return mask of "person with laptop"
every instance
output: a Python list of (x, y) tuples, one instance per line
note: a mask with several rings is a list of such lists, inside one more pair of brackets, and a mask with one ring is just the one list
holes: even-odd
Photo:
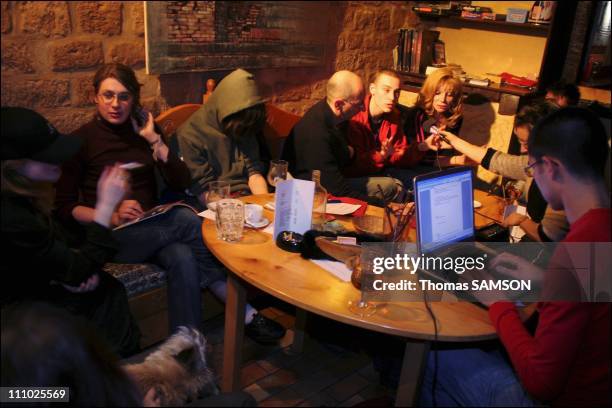
[(514, 132), (520, 144), (520, 156), (501, 152), (495, 149), (474, 145), (447, 131), (443, 131), (439, 133), (449, 141), (452, 147), (464, 155), (440, 159), (442, 164), (452, 165), (457, 162), (462, 165), (466, 160), (475, 163), (492, 172), (507, 178), (518, 181), (522, 187), (521, 191), (522, 199), (526, 204), (528, 215), (513, 213), (506, 217), (503, 222), (505, 227), (520, 226), (532, 241), (558, 241), (564, 237), (568, 229), (567, 221), (563, 212), (552, 210), (547, 204), (533, 180), (524, 170), (527, 163), (527, 141), (531, 131), (538, 121), (558, 108), (555, 104), (545, 101), (536, 101), (521, 108), (515, 117), (514, 126)]
[[(502, 355), (501, 350), (485, 351), (479, 348), (447, 350), (440, 350), (430, 353), (421, 395), (421, 406), (443, 405), (490, 406), (499, 405), (516, 406), (542, 405), (581, 406), (611, 406), (610, 349), (611, 303), (542, 301), (537, 304), (538, 322), (533, 333), (524, 325), (514, 302), (492, 301), (483, 297), (482, 302), (489, 306), (489, 315), (507, 354), (508, 360)], [(528, 167), (549, 205), (556, 210), (565, 210), (571, 229), (561, 242), (610, 242), (612, 221), (609, 194), (604, 180), (603, 173), (609, 150), (603, 125), (594, 114), (585, 109), (570, 107), (553, 113), (537, 124), (528, 140), (529, 162)], [(538, 274), (537, 267), (512, 255), (505, 254), (491, 260), (490, 266), (500, 272)], [(554, 268), (548, 273), (558, 273)]]

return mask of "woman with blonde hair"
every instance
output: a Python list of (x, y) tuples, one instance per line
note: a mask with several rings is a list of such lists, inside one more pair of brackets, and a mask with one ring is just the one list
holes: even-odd
[[(431, 127), (434, 126), (441, 130), (445, 130), (458, 135), (463, 121), (462, 84), (458, 78), (454, 77), (451, 68), (439, 68), (426, 78), (420, 90), (415, 106), (403, 110), (403, 128), (406, 138), (410, 144), (424, 142), (431, 134)], [(417, 175), (434, 171), (431, 165), (438, 155), (448, 155), (450, 145), (443, 144), (437, 154), (431, 151), (422, 159), (420, 164), (409, 169), (402, 169), (402, 173), (392, 171), (391, 176), (401, 179), (406, 187), (411, 188), (413, 177)]]
[(79, 246), (51, 215), (53, 199), (53, 185), (61, 175), (60, 164), (78, 151), (80, 144), (78, 140), (60, 134), (44, 117), (28, 109), (4, 106), (1, 111), (2, 138), (1, 159), (1, 236), (4, 253), (3, 265), (4, 275), (1, 302), (2, 306), (32, 300), (48, 302), (88, 319), (95, 324), (116, 352), (124, 356), (130, 355), (139, 349), (139, 331), (130, 313), (125, 288), (116, 279), (101, 270), (102, 265), (110, 260), (116, 251), (116, 244), (109, 229), (113, 210), (127, 192), (126, 172), (115, 166), (106, 167), (97, 183), (98, 198), (93, 209), (93, 220)]
[(444, 129), (454, 134), (458, 134), (462, 124), (463, 118), (462, 91), (462, 83), (458, 78), (454, 77), (451, 69), (447, 68), (440, 68), (432, 73), (427, 77), (420, 90), (412, 117), (408, 116), (404, 129), (409, 138), (412, 136), (419, 142), (424, 140), (428, 136), (429, 126), (434, 125), (439, 129)]

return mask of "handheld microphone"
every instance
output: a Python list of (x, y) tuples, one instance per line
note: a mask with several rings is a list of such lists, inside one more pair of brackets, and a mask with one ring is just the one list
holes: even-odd
[(423, 130), (425, 134), (435, 134), (439, 136), (441, 140), (442, 140), (448, 144), (451, 145), (450, 141), (446, 138), (443, 134), (439, 133), (439, 130), (436, 125), (436, 121), (434, 118), (430, 118), (423, 122)]

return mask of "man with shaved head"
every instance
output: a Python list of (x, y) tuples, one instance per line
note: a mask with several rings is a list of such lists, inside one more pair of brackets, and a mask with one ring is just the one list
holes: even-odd
[(282, 157), (289, 162), (290, 171), (297, 178), (310, 180), (313, 170), (321, 170), (321, 183), (332, 195), (352, 197), (372, 203), (381, 203), (377, 185), (381, 185), (386, 200), (392, 200), (398, 194), (399, 188), (394, 179), (387, 177), (373, 177), (345, 178), (341, 169), (352, 166), (355, 156), (354, 149), (347, 143), (347, 134), (348, 120), (359, 111), (364, 110), (364, 86), (360, 77), (351, 71), (337, 71), (328, 81), (326, 89), (326, 98), (316, 103), (293, 128), (285, 144)]

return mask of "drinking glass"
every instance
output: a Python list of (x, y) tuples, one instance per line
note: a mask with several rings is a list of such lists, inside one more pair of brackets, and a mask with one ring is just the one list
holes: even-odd
[(284, 160), (271, 160), (270, 164), (270, 168), (267, 177), (267, 181), (271, 186), (275, 187), (278, 181), (286, 180), (288, 171), (288, 162)]
[(208, 183), (208, 189), (205, 196), (206, 204), (208, 208), (214, 211), (215, 207), (214, 203), (222, 199), (230, 198), (230, 183), (226, 181), (214, 181)]
[(242, 201), (235, 199), (222, 199), (216, 202), (216, 215), (215, 222), (216, 220), (217, 238), (229, 242), (237, 242), (242, 238), (244, 225), (244, 204)]

